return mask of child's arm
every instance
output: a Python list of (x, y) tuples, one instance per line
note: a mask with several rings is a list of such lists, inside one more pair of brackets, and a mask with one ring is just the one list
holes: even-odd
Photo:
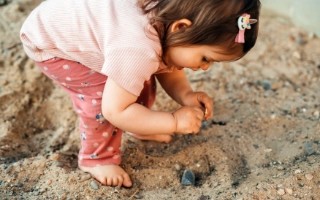
[(206, 120), (210, 119), (213, 115), (212, 108), (213, 110), (213, 102), (209, 96), (206, 93), (202, 92), (194, 92), (191, 87), (184, 70), (179, 70), (174, 68), (173, 72), (171, 73), (165, 73), (159, 74), (158, 73), (157, 78), (163, 88), (171, 98), (181, 105), (186, 106), (195, 106), (201, 108), (204, 113), (206, 109), (207, 111), (205, 118)]
[(114, 125), (120, 129), (139, 134), (166, 134), (181, 133), (185, 134), (190, 133), (195, 133), (199, 132), (203, 116), (203, 112), (200, 108), (196, 107), (185, 106), (181, 108), (173, 113), (154, 111), (136, 103), (137, 97), (123, 88), (110, 78), (108, 78), (103, 93), (102, 110), (104, 117)]

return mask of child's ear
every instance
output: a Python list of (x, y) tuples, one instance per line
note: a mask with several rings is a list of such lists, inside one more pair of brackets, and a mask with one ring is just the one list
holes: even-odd
[(170, 28), (170, 31), (173, 32), (178, 30), (182, 28), (185, 28), (192, 25), (192, 22), (189, 20), (185, 18), (178, 20), (174, 22), (173, 23)]

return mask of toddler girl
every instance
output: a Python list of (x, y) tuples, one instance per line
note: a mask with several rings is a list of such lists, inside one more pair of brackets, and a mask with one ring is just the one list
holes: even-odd
[[(22, 27), (20, 35), (25, 51), (30, 58), (34, 60), (43, 72), (68, 92), (73, 102), (74, 107), (80, 118), (79, 126), (81, 141), (78, 162), (80, 169), (90, 173), (104, 185), (130, 187), (132, 183), (128, 175), (119, 165), (121, 161), (120, 147), (122, 131), (127, 131), (130, 135), (145, 140), (152, 140), (169, 143), (173, 134), (198, 134), (203, 119), (208, 120), (213, 116), (213, 102), (206, 93), (192, 91), (183, 68), (207, 70), (213, 62), (233, 61), (242, 57), (254, 46), (258, 31), (258, 24), (250, 26), (254, 21), (249, 18), (259, 19), (260, 0), (85, 0), (45, 0), (28, 17)], [(182, 107), (172, 113), (150, 110), (155, 98), (156, 90), (155, 77), (164, 89)]]

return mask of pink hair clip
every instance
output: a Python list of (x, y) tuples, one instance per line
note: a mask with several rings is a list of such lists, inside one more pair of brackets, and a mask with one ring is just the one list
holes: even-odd
[(244, 35), (245, 31), (245, 29), (251, 29), (251, 24), (253, 24), (257, 22), (259, 20), (255, 19), (250, 19), (250, 15), (246, 13), (243, 13), (238, 19), (238, 24), (239, 32), (236, 37), (235, 40), (235, 42), (240, 43), (245, 43)]

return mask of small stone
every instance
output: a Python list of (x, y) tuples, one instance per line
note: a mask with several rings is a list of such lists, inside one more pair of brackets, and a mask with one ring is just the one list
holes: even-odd
[(174, 166), (177, 171), (180, 171), (181, 169), (181, 165), (177, 163), (174, 165)]
[(91, 181), (90, 184), (91, 188), (95, 190), (98, 190), (99, 188), (99, 184), (95, 181)]
[(313, 115), (316, 119), (318, 119), (320, 115), (319, 111), (318, 110), (314, 112)]
[(139, 194), (135, 194), (134, 197), (136, 199), (142, 199), (143, 197), (143, 195), (138, 193)]
[(265, 149), (264, 151), (267, 153), (271, 152), (273, 150), (271, 149)]
[(301, 45), (303, 45), (307, 43), (307, 42), (303, 37), (299, 36), (298, 37), (297, 36), (295, 40), (296, 44)]
[(6, 5), (8, 2), (7, 0), (0, 0), (0, 6)]
[(309, 156), (315, 153), (315, 150), (313, 148), (313, 144), (311, 142), (307, 142), (304, 144), (304, 148), (305, 154)]
[(13, 166), (11, 165), (4, 170), (5, 173), (9, 173), (13, 168)]
[(282, 196), (283, 195), (285, 194), (285, 190), (284, 189), (281, 189), (277, 190), (277, 193)]
[(280, 170), (284, 170), (284, 167), (282, 166), (278, 166), (277, 169)]
[(203, 120), (201, 124), (201, 128), (199, 129), (202, 129), (207, 130), (210, 126), (211, 125), (210, 121)]
[(181, 181), (183, 185), (195, 185), (195, 176), (193, 172), (189, 169), (186, 169), (183, 174), (182, 179)]
[(215, 187), (216, 187), (220, 184), (217, 182), (216, 182), (212, 185)]
[(310, 181), (311, 180), (313, 179), (313, 175), (309, 174), (305, 174), (306, 179)]
[(200, 200), (209, 200), (209, 196), (206, 196), (202, 195), (197, 199)]
[(265, 80), (261, 80), (263, 81), (259, 82), (259, 86), (260, 84), (264, 89), (266, 91), (271, 89), (271, 85), (269, 81)]
[(61, 162), (56, 162), (56, 167), (63, 167), (64, 164)]
[(54, 154), (52, 154), (49, 158), (49, 159), (54, 161), (58, 161), (58, 160), (60, 157), (60, 155), (56, 153)]
[(89, 174), (85, 174), (81, 176), (79, 181), (82, 182), (90, 179), (91, 177), (91, 175)]
[(301, 169), (297, 169), (297, 171), (296, 169), (294, 173), (296, 174), (300, 174), (302, 172)]
[(36, 196), (38, 196), (40, 192), (37, 190), (36, 190), (32, 192), (34, 193), (33, 194)]
[(19, 184), (18, 182), (16, 186), (18, 187), (22, 187), (23, 185), (23, 183), (19, 182)]
[(292, 56), (295, 58), (300, 60), (301, 58), (301, 54), (299, 52), (295, 51), (296, 52), (293, 52)]
[(293, 192), (294, 191), (290, 188), (286, 188), (285, 190), (290, 196)]
[(53, 180), (50, 180), (46, 181), (46, 183), (47, 185), (51, 185), (52, 181)]

